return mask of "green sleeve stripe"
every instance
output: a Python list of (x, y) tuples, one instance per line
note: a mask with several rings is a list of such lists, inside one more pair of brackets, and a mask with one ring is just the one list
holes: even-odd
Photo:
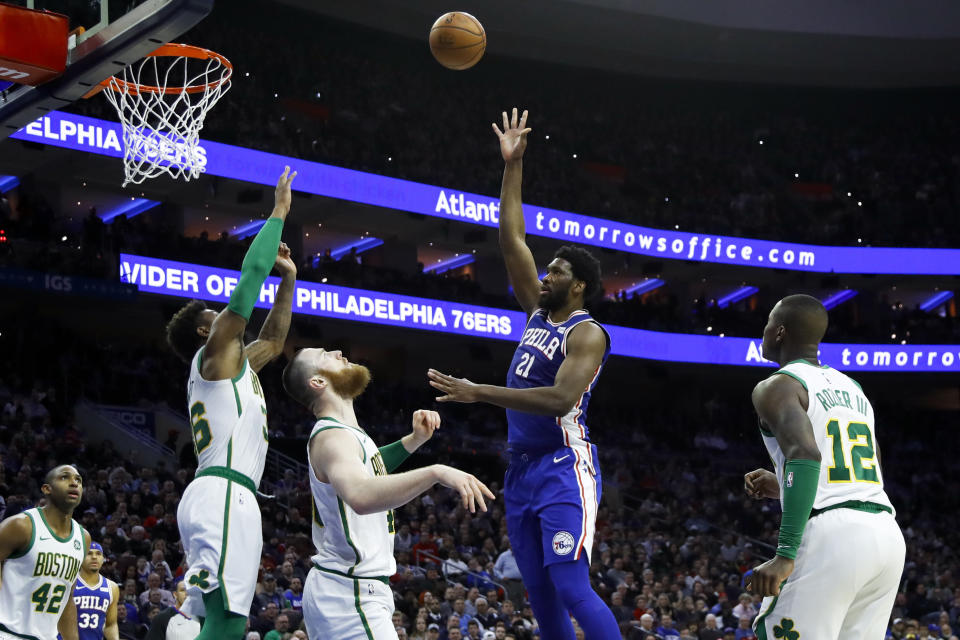
[(362, 441), (356, 431), (356, 430), (348, 426), (337, 423), (328, 426), (318, 427), (315, 428), (308, 439), (308, 443), (320, 432), (331, 429), (343, 429), (352, 433), (357, 439), (360, 445), (363, 456), (362, 460), (364, 464), (367, 462), (367, 454)]
[(346, 540), (353, 551), (356, 559), (353, 565), (347, 572), (350, 577), (352, 577), (355, 569), (359, 562), (360, 558), (359, 550), (355, 545), (351, 538), (345, 510), (345, 505), (342, 499), (338, 495), (338, 506)]
[(862, 393), (863, 391), (862, 386), (855, 380), (851, 378), (850, 377), (851, 382), (853, 382)]
[(50, 526), (46, 519), (42, 508), (38, 508), (37, 511), (39, 513), (42, 520), (48, 531), (56, 541), (63, 543), (69, 542), (73, 539), (75, 532), (75, 521), (71, 518), (71, 532), (65, 537), (61, 537), (56, 534)]
[(36, 530), (37, 528), (36, 523), (32, 515), (29, 510), (24, 512), (31, 524), (31, 535), (29, 544), (24, 550), (9, 555), (7, 559), (17, 559), (26, 556), (32, 548), (36, 539)]
[(802, 384), (805, 390), (809, 391), (808, 387), (804, 380), (794, 373), (784, 369), (779, 369), (781, 370), (776, 371), (774, 375), (779, 374), (786, 375), (793, 378)]

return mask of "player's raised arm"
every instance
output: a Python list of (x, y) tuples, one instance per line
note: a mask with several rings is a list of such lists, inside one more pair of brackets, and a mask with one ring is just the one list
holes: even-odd
[(362, 451), (356, 438), (344, 429), (333, 428), (318, 432), (310, 442), (310, 462), (319, 479), (330, 483), (339, 497), (358, 514), (364, 515), (401, 507), (437, 483), (459, 491), (464, 507), (474, 513), (478, 504), (482, 511), (486, 511), (485, 497), (491, 500), (495, 499), (493, 493), (474, 476), (444, 465), (434, 465), (398, 474), (371, 477), (365, 471), (362, 461)]
[(524, 110), (519, 120), (517, 108), (513, 108), (511, 118), (503, 111), (503, 131), (494, 122), (492, 126), (499, 139), (501, 151), (505, 164), (500, 201), (499, 240), (509, 277), (518, 301), (528, 316), (537, 308), (540, 291), (540, 283), (533, 255), (525, 241), (525, 225), (522, 208), (521, 184), (522, 180), (522, 158), (527, 142), (527, 136), (531, 129), (526, 127), (528, 111)]
[(774, 375), (758, 384), (752, 395), (753, 404), (763, 424), (774, 434), (786, 460), (784, 468), (783, 509), (777, 550), (774, 558), (754, 569), (749, 587), (751, 591), (765, 596), (779, 594), (781, 584), (792, 572), (805, 527), (815, 500), (819, 481), (821, 456), (806, 409), (809, 399), (806, 390), (799, 381), (784, 375)]
[(398, 467), (413, 453), (431, 438), (434, 432), (440, 427), (441, 421), (440, 415), (436, 411), (424, 410), (416, 410), (412, 417), (412, 431), (397, 441), (379, 448), (380, 453), (388, 474)]
[(516, 411), (553, 416), (564, 416), (570, 411), (590, 384), (602, 362), (607, 344), (606, 333), (593, 322), (584, 322), (577, 326), (568, 339), (567, 354), (558, 371), (553, 386), (514, 388), (474, 383), (466, 379), (455, 378), (432, 369), (428, 370), (429, 384), (446, 395), (435, 398), (439, 402), (459, 402), (463, 403), (484, 402)]
[(281, 241), (274, 265), (281, 276), (281, 282), (276, 292), (273, 305), (260, 331), (257, 340), (246, 346), (246, 354), (252, 369), (257, 372), (282, 352), (291, 322), (292, 306), (296, 285), (297, 267), (291, 257), (289, 247)]
[(217, 315), (211, 326), (204, 353), (201, 373), (206, 380), (217, 380), (235, 377), (240, 371), (244, 360), (243, 334), (248, 320), (259, 297), (261, 288), (276, 260), (283, 226), (291, 205), (291, 183), (297, 172), (290, 174), (287, 166), (277, 184), (275, 195), (275, 205), (272, 213), (251, 244), (242, 263), (240, 279), (232, 294), (227, 307)]

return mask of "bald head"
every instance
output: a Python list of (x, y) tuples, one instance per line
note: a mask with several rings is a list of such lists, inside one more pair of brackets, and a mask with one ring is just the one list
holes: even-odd
[(828, 316), (826, 308), (817, 298), (803, 294), (797, 294), (783, 298), (774, 309), (774, 314), (777, 318), (779, 323), (783, 324), (793, 344), (819, 344), (825, 334), (828, 324)]
[(72, 465), (59, 465), (49, 470), (44, 478), (44, 484), (52, 484), (59, 474), (60, 470), (66, 470), (71, 473), (79, 475), (78, 469)]
[(315, 368), (304, 355), (304, 349), (297, 352), (285, 368), (282, 374), (282, 383), (285, 390), (292, 398), (309, 409), (314, 398), (309, 389), (309, 381), (315, 374)]
[(762, 350), (764, 358), (783, 364), (795, 358), (816, 358), (819, 343), (824, 337), (828, 324), (828, 317), (826, 309), (818, 298), (803, 294), (798, 294), (785, 297), (777, 303), (771, 312), (764, 330)]

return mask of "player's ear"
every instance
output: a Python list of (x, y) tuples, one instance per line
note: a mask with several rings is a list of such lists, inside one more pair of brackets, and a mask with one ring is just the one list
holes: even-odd
[(310, 389), (316, 392), (322, 392), (326, 388), (328, 383), (325, 379), (318, 375), (317, 375), (310, 378), (308, 382)]

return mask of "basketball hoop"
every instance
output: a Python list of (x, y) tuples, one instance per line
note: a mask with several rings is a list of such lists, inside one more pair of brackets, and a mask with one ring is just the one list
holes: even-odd
[(230, 87), (233, 66), (223, 55), (198, 47), (181, 44), (168, 44), (158, 48), (142, 60), (125, 68), (121, 74), (106, 79), (99, 85), (117, 111), (123, 128), (125, 186), (130, 183), (138, 184), (147, 179), (165, 174), (188, 181), (196, 178), (206, 170), (206, 152), (199, 144), (199, 135), (207, 113)]

